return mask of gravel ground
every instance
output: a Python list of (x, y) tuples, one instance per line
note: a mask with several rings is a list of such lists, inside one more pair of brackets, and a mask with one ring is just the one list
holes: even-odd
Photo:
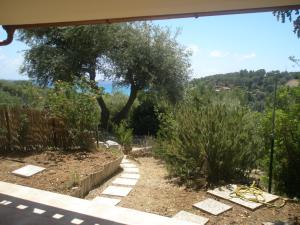
[[(280, 220), (287, 220), (296, 217), (300, 218), (300, 204), (289, 202), (282, 208), (278, 209), (265, 207), (252, 211), (227, 201), (218, 199), (221, 202), (233, 206), (233, 209), (217, 216), (213, 216), (196, 209), (192, 206), (193, 204), (209, 197), (214, 198), (203, 191), (196, 191), (188, 189), (183, 186), (179, 186), (171, 182), (168, 178), (166, 169), (163, 163), (151, 157), (146, 157), (144, 158), (139, 158), (135, 163), (139, 167), (141, 177), (136, 185), (127, 197), (123, 197), (118, 206), (120, 206), (171, 217), (179, 211), (184, 210), (210, 219), (209, 224), (262, 224), (262, 222)], [(103, 189), (110, 185), (113, 179), (119, 175), (118, 173), (116, 176), (109, 180), (102, 186), (90, 192), (90, 194), (85, 198), (90, 199), (99, 196)]]

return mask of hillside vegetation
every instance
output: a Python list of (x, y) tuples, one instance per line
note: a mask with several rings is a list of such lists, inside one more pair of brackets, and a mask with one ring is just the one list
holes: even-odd
[(265, 103), (267, 99), (273, 91), (274, 87), (274, 76), (276, 75), (278, 82), (278, 86), (282, 86), (287, 84), (291, 80), (296, 80), (300, 79), (300, 72), (283, 72), (275, 71), (267, 72), (263, 69), (255, 71), (247, 70), (241, 70), (240, 72), (236, 72), (224, 74), (218, 74), (198, 79), (194, 79), (192, 82), (193, 85), (200, 85), (209, 86), (217, 90), (232, 90), (239, 91), (238, 95), (243, 103), (247, 104), (253, 109), (262, 112), (265, 108)]

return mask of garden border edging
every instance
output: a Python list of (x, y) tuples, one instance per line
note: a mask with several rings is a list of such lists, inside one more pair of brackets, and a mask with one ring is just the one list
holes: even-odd
[(77, 197), (82, 198), (88, 194), (89, 192), (97, 186), (101, 184), (108, 178), (112, 175), (120, 168), (120, 164), (124, 156), (123, 154), (122, 156), (113, 161), (108, 163), (104, 165), (102, 170), (88, 175), (87, 177), (82, 180), (80, 180), (78, 189), (74, 190), (70, 195), (74, 197)]

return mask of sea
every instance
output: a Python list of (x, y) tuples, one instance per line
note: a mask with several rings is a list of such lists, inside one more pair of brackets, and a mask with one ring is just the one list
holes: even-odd
[(120, 87), (113, 85), (113, 82), (111, 81), (98, 81), (98, 86), (102, 87), (104, 88), (104, 92), (110, 94), (118, 92), (120, 92), (125, 95), (129, 96), (130, 92), (130, 88), (129, 86), (125, 87)]

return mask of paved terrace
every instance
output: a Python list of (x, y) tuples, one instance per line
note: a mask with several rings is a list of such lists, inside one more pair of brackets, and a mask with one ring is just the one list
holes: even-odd
[(0, 181), (0, 225), (41, 225), (64, 224), (101, 225), (119, 225), (123, 224), (134, 225), (184, 225), (195, 225), (197, 224), (171, 218), (160, 216), (155, 214), (147, 213), (136, 210), (114, 206), (100, 204), (96, 202), (77, 198), (69, 196), (41, 190), (13, 184)]

